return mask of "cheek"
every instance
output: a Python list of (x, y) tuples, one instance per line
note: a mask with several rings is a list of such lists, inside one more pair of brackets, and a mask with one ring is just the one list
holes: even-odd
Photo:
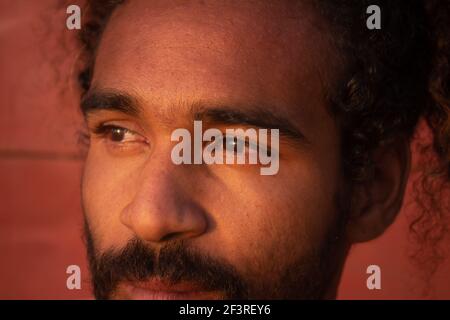
[(83, 174), (82, 185), (82, 199), (84, 211), (94, 238), (97, 249), (102, 250), (113, 247), (122, 247), (130, 236), (129, 232), (120, 221), (120, 213), (130, 197), (128, 185), (130, 177), (134, 177), (132, 167), (118, 161), (108, 161), (108, 157), (99, 150), (91, 147), (86, 160)]
[(338, 182), (338, 170), (335, 159), (330, 159), (327, 163), (305, 158), (300, 160), (282, 163), (278, 174), (274, 176), (260, 176), (231, 173), (224, 178), (225, 186), (219, 187), (211, 186), (213, 194), (221, 195), (214, 200), (208, 198), (209, 207), (208, 211), (213, 215), (217, 225), (215, 233), (221, 249), (231, 262), (250, 274), (256, 274), (271, 270), (276, 270), (290, 264), (314, 250), (323, 242), (331, 225), (335, 222), (336, 215), (335, 198)]

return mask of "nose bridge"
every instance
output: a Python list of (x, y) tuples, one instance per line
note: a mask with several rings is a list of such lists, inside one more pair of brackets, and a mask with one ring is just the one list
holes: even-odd
[(138, 178), (136, 191), (132, 200), (124, 209), (121, 214), (121, 219), (122, 223), (132, 230), (137, 236), (146, 241), (155, 242), (162, 242), (171, 239), (175, 239), (199, 236), (207, 229), (207, 219), (200, 205), (188, 194), (189, 186), (182, 182), (187, 180), (182, 179), (183, 169), (172, 163), (169, 156), (158, 155), (154, 154), (142, 168), (141, 172)]

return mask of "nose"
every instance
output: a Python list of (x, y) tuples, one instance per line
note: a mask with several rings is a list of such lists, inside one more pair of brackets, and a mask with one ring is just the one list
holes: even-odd
[(198, 237), (206, 231), (208, 223), (206, 214), (199, 204), (189, 196), (187, 191), (190, 187), (186, 182), (182, 183), (180, 178), (175, 176), (176, 166), (171, 163), (165, 167), (158, 166), (156, 171), (154, 166), (145, 168), (139, 178), (138, 186), (134, 197), (130, 203), (122, 210), (120, 218), (122, 223), (130, 229), (141, 239), (150, 242), (157, 243), (161, 243), (173, 240), (177, 240)]

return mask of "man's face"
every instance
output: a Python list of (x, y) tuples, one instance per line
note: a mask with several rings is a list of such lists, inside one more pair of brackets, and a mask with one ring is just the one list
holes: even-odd
[[(334, 288), (339, 259), (330, 253), (340, 217), (337, 200), (342, 183), (338, 127), (327, 111), (325, 84), (333, 82), (335, 63), (331, 48), (325, 40), (320, 21), (308, 8), (289, 4), (269, 4), (262, 1), (131, 1), (119, 6), (108, 23), (98, 50), (90, 95), (94, 97), (86, 116), (91, 138), (83, 181), (83, 201), (91, 246), (91, 261), (97, 296), (113, 298), (308, 298), (321, 297)], [(260, 165), (216, 164), (174, 164), (170, 154), (176, 142), (171, 141), (171, 133), (178, 128), (192, 129), (194, 119), (202, 119), (204, 129), (255, 128), (263, 127), (280, 129), (279, 170), (276, 175), (260, 175)]]

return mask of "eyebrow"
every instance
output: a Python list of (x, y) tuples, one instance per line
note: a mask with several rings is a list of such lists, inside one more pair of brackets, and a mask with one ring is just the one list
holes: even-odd
[(99, 91), (93, 90), (87, 93), (82, 99), (80, 104), (81, 110), (84, 116), (86, 116), (90, 113), (101, 110), (109, 110), (121, 112), (131, 116), (139, 116), (142, 110), (142, 109), (136, 99), (132, 96), (126, 93), (120, 91), (114, 90), (103, 90)]
[[(245, 108), (223, 104), (219, 105), (210, 104), (201, 102), (197, 103), (191, 105), (190, 113), (193, 119), (223, 125), (241, 125), (264, 129), (278, 129), (281, 137), (285, 137), (296, 143), (308, 144), (309, 142), (302, 132), (297, 128), (291, 120), (277, 113), (275, 110), (281, 109), (273, 106), (261, 107), (263, 106), (253, 106)], [(135, 97), (122, 91), (105, 89), (99, 90), (93, 89), (85, 95), (81, 102), (81, 108), (82, 112), (85, 117), (90, 113), (102, 110), (108, 110), (117, 111), (135, 117), (140, 117), (143, 112), (142, 108)]]
[(216, 123), (223, 125), (242, 125), (264, 129), (278, 129), (281, 136), (288, 138), (296, 142), (307, 143), (309, 142), (301, 131), (288, 119), (269, 110), (261, 108), (253, 108), (250, 110), (239, 109), (231, 107), (218, 106), (220, 107), (210, 107), (198, 112), (194, 112), (194, 119)]

